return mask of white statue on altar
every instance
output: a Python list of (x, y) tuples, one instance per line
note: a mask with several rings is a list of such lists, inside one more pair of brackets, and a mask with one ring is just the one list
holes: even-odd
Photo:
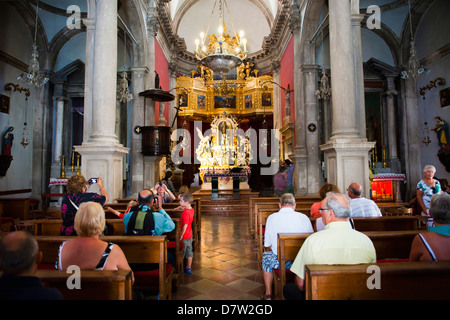
[(241, 129), (239, 130), (237, 121), (231, 116), (227, 116), (225, 113), (219, 117), (214, 117), (211, 126), (211, 130), (212, 134), (203, 135), (200, 129), (196, 128), (199, 136), (201, 140), (196, 150), (196, 156), (200, 163), (200, 176), (205, 183), (204, 175), (206, 173), (210, 175), (214, 173), (219, 174), (224, 177), (233, 175), (232, 172), (239, 171), (241, 176), (244, 176), (246, 181), (250, 172), (249, 164), (253, 157), (249, 137), (244, 135)]

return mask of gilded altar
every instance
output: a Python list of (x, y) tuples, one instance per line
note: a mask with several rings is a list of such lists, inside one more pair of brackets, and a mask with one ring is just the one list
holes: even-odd
[(236, 188), (236, 183), (239, 182), (239, 189), (249, 189), (248, 182), (250, 175), (249, 163), (254, 158), (249, 137), (239, 127), (239, 121), (246, 119), (269, 116), (273, 114), (273, 77), (269, 75), (258, 76), (258, 71), (250, 61), (242, 64), (228, 74), (218, 79), (209, 68), (199, 65), (197, 70), (192, 70), (192, 77), (183, 76), (177, 77), (177, 104), (179, 120), (182, 124), (183, 120), (194, 121), (198, 120), (210, 123), (211, 129), (203, 133), (197, 128), (195, 134), (199, 136), (200, 142), (195, 150), (195, 156), (200, 163), (200, 171), (199, 175), (203, 182), (202, 189), (211, 189), (211, 180), (219, 181), (219, 189), (227, 190)]
[(211, 124), (211, 129), (203, 133), (197, 127), (197, 133), (200, 138), (200, 142), (195, 151), (196, 157), (200, 162), (200, 178), (203, 180), (202, 189), (210, 189), (211, 178), (216, 178), (220, 180), (219, 189), (233, 189), (233, 180), (239, 179), (239, 189), (248, 189), (248, 180), (250, 173), (249, 163), (253, 158), (253, 153), (249, 137), (241, 130), (239, 130), (238, 123), (234, 117), (224, 113), (220, 116), (215, 116)]

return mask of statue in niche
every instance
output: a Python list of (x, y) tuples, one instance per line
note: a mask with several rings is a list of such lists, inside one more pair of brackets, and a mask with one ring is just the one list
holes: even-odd
[(15, 127), (9, 127), (5, 132), (3, 135), (2, 151), (2, 155), (11, 156), (12, 144), (13, 144), (14, 136), (13, 132), (14, 128)]
[(155, 70), (155, 87), (156, 89), (160, 89), (160, 80), (159, 75)]
[(436, 117), (435, 118), (436, 122), (436, 126), (431, 130), (435, 131), (438, 138), (439, 145), (442, 150), (450, 150), (450, 146), (449, 141), (450, 137), (449, 134), (449, 130), (448, 123), (444, 120), (443, 120), (438, 116)]

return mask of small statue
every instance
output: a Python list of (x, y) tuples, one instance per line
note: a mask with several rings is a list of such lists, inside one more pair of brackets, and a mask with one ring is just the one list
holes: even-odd
[(160, 80), (159, 75), (155, 70), (155, 87), (156, 89), (160, 89), (160, 84), (159, 86)]
[(435, 131), (439, 141), (439, 145), (441, 149), (450, 150), (450, 143), (449, 138), (450, 140), (448, 123), (444, 120), (443, 120), (438, 116), (436, 117), (435, 118), (436, 122), (436, 126), (431, 130)]
[(14, 127), (9, 127), (5, 132), (3, 136), (3, 144), (2, 155), (12, 156), (11, 155), (11, 151), (14, 138), (14, 134), (13, 133)]

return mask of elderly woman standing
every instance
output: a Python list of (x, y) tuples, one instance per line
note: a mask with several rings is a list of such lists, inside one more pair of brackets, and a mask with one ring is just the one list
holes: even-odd
[(78, 208), (81, 203), (90, 201), (100, 203), (102, 206), (109, 201), (109, 197), (107, 191), (106, 191), (101, 178), (97, 178), (97, 184), (100, 189), (100, 194), (90, 192), (86, 192), (88, 188), (92, 183), (87, 181), (82, 175), (74, 175), (70, 177), (66, 186), (68, 192), (63, 197), (61, 207), (61, 214), (63, 222), (61, 228), (61, 235), (76, 235), (76, 232), (74, 228), (74, 221)]
[(422, 210), (422, 215), (430, 216), (429, 210), (431, 198), (434, 194), (441, 194), (441, 187), (439, 181), (433, 177), (436, 171), (435, 167), (431, 165), (426, 165), (423, 170), (424, 174), (424, 178), (417, 183), (417, 190), (416, 192), (417, 196), (417, 200)]

